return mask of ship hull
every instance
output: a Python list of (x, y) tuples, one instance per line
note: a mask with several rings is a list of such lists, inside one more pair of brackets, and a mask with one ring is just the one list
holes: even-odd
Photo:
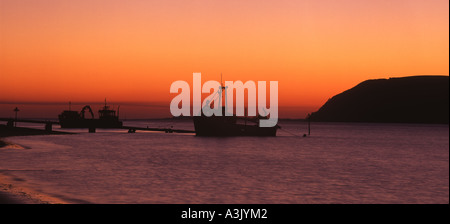
[(197, 136), (276, 136), (277, 127), (260, 127), (257, 125), (237, 124), (228, 121), (230, 120), (226, 118), (223, 119), (219, 117), (212, 117), (198, 116), (194, 118), (194, 125), (195, 131)]

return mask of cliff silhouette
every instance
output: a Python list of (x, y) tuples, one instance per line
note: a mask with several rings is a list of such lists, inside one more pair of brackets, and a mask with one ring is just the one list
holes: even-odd
[(363, 122), (408, 123), (424, 123), (449, 124), (449, 76), (412, 76), (408, 77), (368, 80), (363, 82), (352, 88), (332, 97), (316, 112), (312, 113), (310, 117), (312, 121), (341, 122)]

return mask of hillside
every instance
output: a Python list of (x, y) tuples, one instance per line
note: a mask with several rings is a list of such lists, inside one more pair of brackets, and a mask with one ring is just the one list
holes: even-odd
[(449, 76), (412, 76), (409, 77), (369, 80), (363, 82), (352, 88), (334, 96), (325, 103), (318, 111), (311, 114), (311, 120), (316, 121), (360, 122), (429, 123), (449, 123)]

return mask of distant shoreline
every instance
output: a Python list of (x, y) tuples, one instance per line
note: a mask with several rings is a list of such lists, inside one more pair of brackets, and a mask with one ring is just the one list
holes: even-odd
[(449, 76), (409, 76), (384, 79), (373, 79), (364, 81), (349, 89), (332, 97), (317, 111), (312, 113), (310, 117), (313, 121), (332, 122), (353, 122), (388, 123), (412, 123), (435, 124), (449, 124)]

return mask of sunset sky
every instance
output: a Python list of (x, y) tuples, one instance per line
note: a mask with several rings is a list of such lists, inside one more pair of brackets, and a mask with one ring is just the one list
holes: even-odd
[[(80, 109), (84, 104), (103, 101), (106, 97), (111, 104), (125, 103), (122, 107), (130, 117), (169, 117), (170, 100), (176, 95), (169, 92), (171, 83), (177, 80), (192, 82), (192, 72), (202, 72), (202, 82), (209, 80), (220, 80), (221, 72), (225, 80), (278, 81), (280, 117), (302, 118), (308, 113), (316, 110), (331, 97), (367, 79), (420, 75), (449, 75), (449, 0), (312, 0), (284, 1), (236, 0), (219, 1), (205, 0), (155, 1), (133, 0), (124, 1), (112, 0), (67, 1), (61, 0), (0, 0), (0, 117), (11, 116), (15, 105), (22, 107), (21, 113), (28, 116), (54, 117), (61, 112), (58, 103), (75, 102), (73, 109)], [(145, 112), (127, 111), (126, 103), (143, 106)]]

